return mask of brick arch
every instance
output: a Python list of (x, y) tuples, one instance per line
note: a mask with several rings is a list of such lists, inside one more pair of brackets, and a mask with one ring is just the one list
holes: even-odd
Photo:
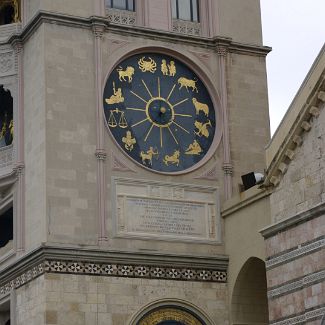
[(261, 259), (254, 257), (250, 257), (243, 265), (237, 277), (235, 284), (231, 301), (231, 312), (232, 324), (268, 324), (268, 314), (267, 291), (266, 273), (265, 264)]

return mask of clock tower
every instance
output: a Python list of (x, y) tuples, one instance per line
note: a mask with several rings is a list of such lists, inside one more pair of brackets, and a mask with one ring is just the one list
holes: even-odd
[[(10, 22), (0, 26), (0, 94), (11, 108), (1, 122), (10, 141), (0, 148), (8, 161), (0, 169), (0, 190), (3, 197), (1, 227), (10, 233), (10, 238), (0, 242), (0, 324), (42, 324), (185, 325), (189, 324), (202, 325), (227, 324), (231, 322), (229, 297), (233, 279), (228, 276), (232, 257), (227, 253), (225, 227), (220, 211), (223, 203), (239, 193), (240, 175), (264, 169), (264, 148), (269, 139), (269, 129), (265, 58), (270, 49), (262, 44), (259, 0), (221, 0), (81, 0), (49, 1), (19, 0), (6, 2), (10, 8), (0, 6), (0, 21)], [(258, 312), (260, 323), (267, 323), (267, 306), (263, 305)], [(11, 21), (10, 10), (15, 14)]]

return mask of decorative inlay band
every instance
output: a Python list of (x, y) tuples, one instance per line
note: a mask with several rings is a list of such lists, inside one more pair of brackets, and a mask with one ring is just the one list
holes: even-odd
[(293, 282), (286, 284), (282, 284), (278, 287), (274, 289), (268, 291), (268, 299), (272, 299), (285, 295), (294, 291), (300, 290), (317, 282), (320, 282), (325, 280), (325, 270), (319, 272), (317, 272), (299, 279)]
[(71, 261), (49, 260), (51, 261), (46, 261), (28, 270), (14, 279), (0, 286), (0, 296), (6, 295), (12, 290), (20, 287), (39, 276), (45, 273), (79, 274), (88, 275), (126, 277), (173, 280), (184, 281), (218, 282), (225, 283), (227, 280), (227, 272), (225, 271), (197, 268), (189, 268), (171, 267), (152, 265), (136, 265), (101, 263), (96, 263), (75, 261)]
[(281, 264), (287, 263), (292, 260), (296, 259), (304, 255), (313, 253), (313, 252), (323, 248), (325, 247), (325, 237), (323, 237), (318, 240), (311, 243), (295, 249), (291, 251), (272, 258), (266, 261), (266, 269), (268, 270), (277, 266)]
[(284, 320), (282, 320), (278, 322), (272, 322), (269, 324), (276, 325), (287, 325), (300, 324), (304, 324), (308, 321), (316, 320), (317, 319), (321, 319), (322, 315), (323, 317), (325, 313), (325, 308), (324, 306), (319, 308), (308, 311), (307, 310), (304, 314), (293, 317), (288, 318)]

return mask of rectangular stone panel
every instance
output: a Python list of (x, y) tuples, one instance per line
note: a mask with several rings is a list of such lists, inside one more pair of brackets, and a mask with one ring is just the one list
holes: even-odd
[(211, 243), (216, 243), (220, 241), (220, 223), (219, 200), (218, 189), (214, 187), (208, 187), (185, 184), (160, 182), (143, 180), (138, 180), (119, 178), (112, 178), (112, 185), (113, 193), (112, 201), (113, 215), (115, 234), (116, 237), (132, 237), (164, 240), (183, 241), (195, 241)]

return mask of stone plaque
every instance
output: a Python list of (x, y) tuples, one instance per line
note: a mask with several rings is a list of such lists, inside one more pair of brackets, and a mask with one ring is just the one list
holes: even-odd
[(219, 223), (220, 219), (218, 205), (218, 193), (216, 188), (212, 187), (206, 187), (184, 184), (175, 184), (125, 179), (113, 179), (114, 198), (115, 222), (115, 235), (119, 237), (134, 237), (186, 241), (190, 240), (194, 241), (215, 242), (220, 240), (219, 236), (220, 230)]

